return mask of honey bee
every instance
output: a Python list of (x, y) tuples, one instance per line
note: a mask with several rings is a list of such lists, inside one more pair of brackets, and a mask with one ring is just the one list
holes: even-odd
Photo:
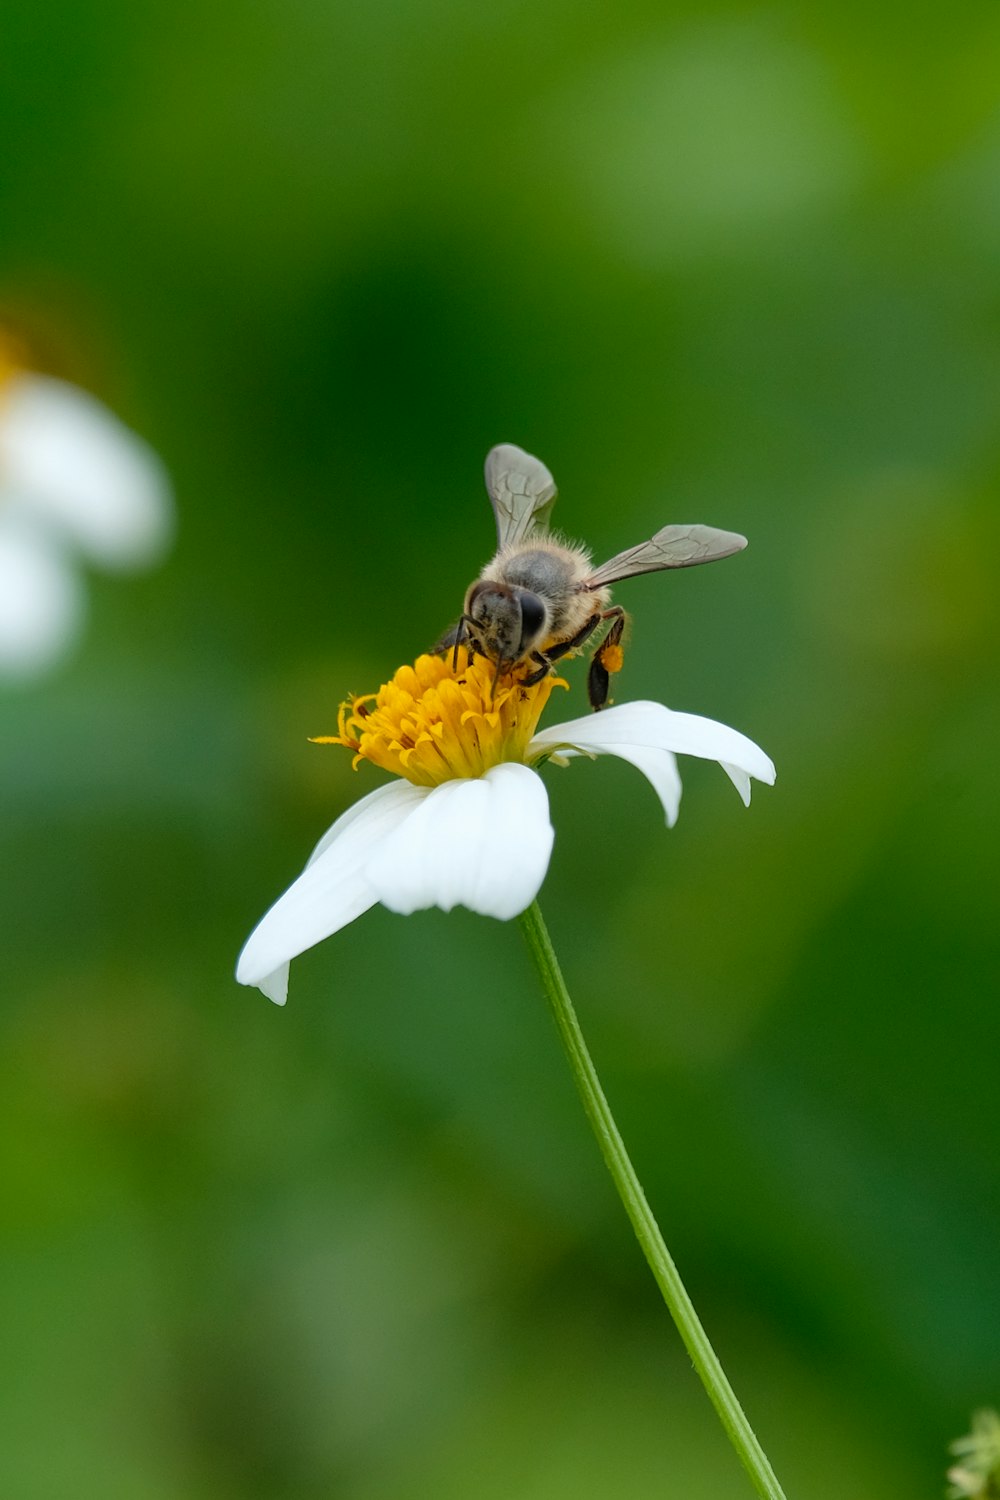
[(621, 667), (621, 644), (627, 618), (623, 609), (611, 603), (610, 585), (633, 575), (715, 561), (742, 550), (748, 543), (742, 535), (699, 525), (672, 525), (594, 568), (588, 550), (549, 533), (548, 523), (558, 491), (550, 472), (541, 461), (512, 444), (500, 444), (489, 451), (485, 463), (485, 480), (497, 523), (498, 551), (467, 591), (461, 617), (437, 648), (456, 652), (461, 644), (495, 664), (494, 688), (499, 677), (527, 665), (521, 684), (528, 687), (544, 679), (559, 659), (576, 652), (597, 633), (602, 637), (590, 663), (587, 694), (595, 712), (608, 704), (611, 675)]

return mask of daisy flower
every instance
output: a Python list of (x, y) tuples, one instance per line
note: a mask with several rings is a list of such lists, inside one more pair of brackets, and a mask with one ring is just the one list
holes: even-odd
[(110, 571), (124, 571), (152, 563), (163, 554), (172, 528), (172, 503), (166, 474), (155, 453), (96, 399), (66, 382), (28, 371), (0, 329), (0, 676), (29, 677), (45, 671), (65, 655), (80, 634), (85, 614), (85, 597), (78, 561), (82, 559)]
[(950, 1444), (950, 1452), (962, 1461), (949, 1469), (947, 1475), (952, 1487), (948, 1492), (949, 1500), (987, 1500), (1000, 1494), (1000, 1417), (995, 1410), (985, 1409), (974, 1412), (971, 1433)]
[(240, 955), (235, 976), (281, 1005), (286, 1001), (289, 961), (380, 903), (401, 914), (436, 906), (448, 912), (457, 905), (506, 921), (520, 914), (534, 901), (547, 871), (554, 838), (546, 789), (537, 769), (546, 761), (562, 767), (579, 757), (615, 756), (634, 765), (651, 783), (670, 826), (677, 820), (681, 795), (677, 753), (718, 761), (748, 806), (752, 777), (772, 785), (776, 773), (769, 757), (746, 736), (718, 722), (646, 701), (632, 702), (539, 730), (538, 721), (559, 678), (548, 677), (530, 687), (507, 675), (493, 691), (495, 667), (484, 658), (458, 650), (456, 657), (424, 655), (402, 668), (374, 694), (341, 705), (337, 735), (318, 741), (343, 746), (397, 778), (364, 796), (333, 824), (316, 846), (304, 870), (261, 920)]

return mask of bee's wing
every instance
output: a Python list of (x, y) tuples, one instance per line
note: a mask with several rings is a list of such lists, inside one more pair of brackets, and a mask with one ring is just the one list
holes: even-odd
[(500, 547), (521, 541), (534, 531), (547, 529), (549, 515), (557, 494), (556, 485), (549, 470), (541, 461), (514, 445), (502, 443), (489, 451), (485, 463), (485, 480), (495, 514)]
[(596, 589), (634, 575), (666, 569), (690, 566), (724, 558), (745, 548), (748, 540), (739, 534), (699, 525), (674, 525), (663, 528), (651, 539), (616, 555), (595, 570), (586, 581), (585, 588)]

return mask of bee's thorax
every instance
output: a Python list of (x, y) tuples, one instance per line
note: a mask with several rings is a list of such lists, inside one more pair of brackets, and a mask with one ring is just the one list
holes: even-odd
[(557, 541), (549, 537), (535, 538), (502, 549), (481, 574), (482, 581), (526, 591), (543, 600), (547, 611), (546, 631), (532, 643), (539, 646), (543, 639), (560, 638), (574, 634), (595, 606), (600, 607), (604, 601), (585, 589), (586, 581), (592, 570), (590, 556), (586, 549)]

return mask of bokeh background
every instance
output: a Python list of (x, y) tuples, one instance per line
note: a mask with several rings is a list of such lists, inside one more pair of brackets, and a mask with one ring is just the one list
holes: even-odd
[(749, 552), (718, 567), (632, 581), (619, 592), (636, 621), (618, 697), (652, 697), (738, 725), (774, 755), (780, 779), (744, 812), (717, 768), (689, 762), (681, 823), (668, 835), (642, 778), (610, 760), (548, 773), (558, 841), (542, 901), (608, 1092), (690, 1290), (790, 1498), (939, 1496), (947, 1446), (977, 1404), (998, 1400), (998, 541), (1000, 354), (1000, 15), (986, 0), (940, 6), (704, 4), (291, 0), (206, 6), (6, 0), (0, 66), (0, 299), (56, 371), (97, 393), (165, 456), (177, 488), (179, 536), (166, 566), (138, 580), (93, 576), (87, 639), (49, 679), (0, 689), (2, 998), (0, 1492), (20, 1500), (511, 1500), (746, 1496), (750, 1491), (681, 1350), (599, 1161), (516, 927), (457, 913), (398, 918), (377, 910), (295, 965), (285, 1012), (232, 982), (236, 951), (325, 827), (379, 777), (306, 737), (331, 731), (340, 697), (369, 689), (437, 637), (492, 545), (481, 458), (500, 439), (537, 451), (557, 474), (561, 525), (607, 555), (676, 519), (746, 531)]

